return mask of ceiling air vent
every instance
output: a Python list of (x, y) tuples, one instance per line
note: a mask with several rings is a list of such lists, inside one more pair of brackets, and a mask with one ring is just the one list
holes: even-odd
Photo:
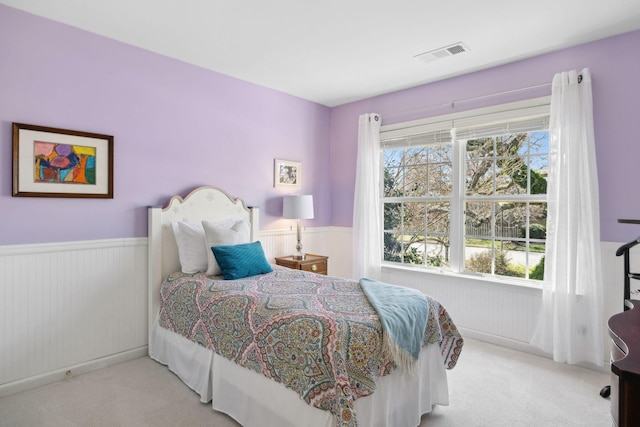
[(421, 60), (425, 62), (430, 62), (434, 60), (443, 58), (455, 55), (469, 51), (468, 47), (465, 46), (462, 42), (458, 42), (458, 43), (423, 53), (413, 56), (416, 58)]

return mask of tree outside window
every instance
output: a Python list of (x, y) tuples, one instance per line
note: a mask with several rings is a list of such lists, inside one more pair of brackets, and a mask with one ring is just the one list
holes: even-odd
[[(451, 245), (463, 245), (464, 261), (458, 264), (467, 272), (541, 280), (543, 276), (546, 229), (546, 182), (548, 159), (548, 131), (540, 130), (453, 140), (441, 143), (402, 147), (397, 144), (383, 151), (383, 167), (384, 185), (382, 198), (384, 218), (384, 243), (383, 260), (395, 263), (451, 269)], [(452, 242), (452, 215), (461, 215), (464, 229), (454, 234), (462, 237)], [(454, 155), (456, 143), (459, 147), (459, 155)], [(454, 182), (461, 182), (460, 188), (455, 187)]]

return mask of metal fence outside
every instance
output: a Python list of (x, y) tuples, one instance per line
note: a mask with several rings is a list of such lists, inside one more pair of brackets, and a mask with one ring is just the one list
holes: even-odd
[[(487, 237), (492, 236), (492, 228), (490, 223), (481, 224), (477, 226), (469, 224), (465, 224), (465, 233), (467, 237)], [(510, 238), (517, 238), (521, 237), (521, 226), (495, 226), (495, 237)]]

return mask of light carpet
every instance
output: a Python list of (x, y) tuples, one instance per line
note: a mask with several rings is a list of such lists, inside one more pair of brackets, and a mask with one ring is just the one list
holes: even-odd
[[(457, 366), (449, 372), (450, 406), (437, 406), (433, 412), (422, 417), (421, 427), (480, 427), (557, 426), (602, 427), (611, 425), (610, 401), (599, 396), (599, 390), (611, 380), (609, 374), (579, 367), (555, 363), (548, 359), (467, 338)], [(228, 416), (214, 412), (209, 404), (200, 404), (199, 397), (164, 366), (148, 358), (144, 357), (0, 399), (0, 427), (39, 427), (78, 426), (101, 427), (192, 426), (237, 427), (237, 423)]]

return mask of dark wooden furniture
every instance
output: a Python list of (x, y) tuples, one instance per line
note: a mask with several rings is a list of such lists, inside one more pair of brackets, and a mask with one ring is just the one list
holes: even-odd
[[(627, 427), (640, 426), (640, 384), (640, 301), (631, 299), (631, 279), (640, 280), (640, 274), (630, 272), (630, 258), (629, 253), (632, 248), (640, 243), (640, 237), (620, 247), (616, 252), (616, 256), (624, 256), (624, 279), (623, 312), (613, 316), (608, 320), (609, 335), (612, 341), (611, 360), (611, 377), (612, 381), (609, 389), (611, 401), (611, 409), (614, 425), (620, 427)], [(618, 222), (627, 222), (636, 223), (637, 220), (618, 220)]]
[(640, 220), (636, 219), (618, 219), (618, 223), (638, 224), (640, 224)]
[(301, 260), (296, 260), (293, 256), (277, 257), (275, 258), (276, 264), (282, 266), (294, 269), (308, 271), (320, 274), (327, 275), (328, 269), (328, 257), (319, 255), (310, 254), (306, 254), (305, 259)]
[(612, 341), (611, 362), (611, 410), (615, 426), (622, 427), (640, 426), (640, 300), (627, 300), (626, 304), (629, 309), (611, 317), (608, 322), (609, 334)]

